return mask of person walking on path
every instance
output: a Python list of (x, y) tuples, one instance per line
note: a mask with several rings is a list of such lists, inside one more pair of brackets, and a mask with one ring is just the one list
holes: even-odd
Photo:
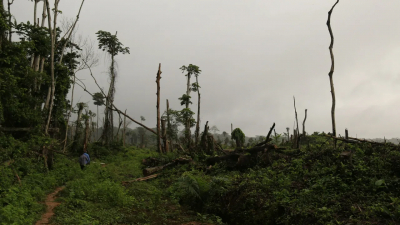
[(89, 155), (85, 149), (84, 152), (80, 157), (79, 160), (80, 165), (82, 170), (84, 169), (86, 165), (90, 164), (90, 159)]

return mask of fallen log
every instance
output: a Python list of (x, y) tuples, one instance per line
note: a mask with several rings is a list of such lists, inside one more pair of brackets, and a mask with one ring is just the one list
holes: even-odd
[(360, 142), (357, 141), (348, 139), (337, 137), (336, 137), (329, 135), (325, 134), (324, 136), (337, 140), (339, 140), (343, 142), (348, 143), (355, 144)]
[(364, 142), (372, 144), (381, 145), (385, 146), (398, 147), (396, 148), (400, 147), (400, 146), (396, 145), (392, 143), (385, 143), (370, 141), (365, 139), (361, 139), (350, 137), (348, 137), (349, 139), (361, 142)]
[(158, 162), (159, 164), (160, 160), (156, 158), (152, 157), (147, 157), (149, 158), (146, 158), (142, 160), (142, 164), (146, 166), (155, 166)]
[(250, 157), (244, 154), (249, 153), (252, 155), (255, 155), (260, 152), (267, 153), (274, 151), (285, 154), (285, 152), (281, 151), (285, 149), (286, 148), (282, 148), (275, 146), (277, 145), (270, 144), (266, 144), (263, 146), (254, 147), (250, 149), (237, 149), (233, 151), (228, 149), (226, 150), (222, 150), (226, 155), (207, 158), (206, 160), (206, 164), (209, 165), (214, 165), (215, 163), (228, 160), (237, 162), (235, 166), (243, 166), (244, 164), (248, 164), (248, 158)]
[(143, 169), (143, 175), (146, 176), (150, 175), (158, 171), (160, 171), (169, 166), (181, 163), (181, 164), (188, 163), (192, 161), (192, 159), (188, 158), (183, 158), (181, 157), (174, 160), (173, 161), (162, 166), (152, 167)]
[(156, 177), (160, 175), (161, 174), (155, 174), (148, 176), (139, 178), (132, 180), (128, 181), (124, 181), (121, 183), (126, 184), (139, 181), (143, 181), (151, 179)]
[(224, 161), (226, 160), (237, 161), (238, 159), (242, 154), (234, 153), (230, 153), (232, 154), (229, 154), (222, 156), (211, 157), (206, 159), (206, 164), (209, 165), (213, 165), (218, 162)]
[(350, 137), (348, 137), (348, 139), (337, 137), (332, 136), (328, 135), (325, 134), (324, 136), (337, 140), (339, 140), (346, 143), (359, 144), (363, 142), (366, 143), (375, 144), (373, 145), (389, 146), (395, 148), (399, 148), (400, 146), (396, 145), (392, 143), (385, 143), (370, 141), (365, 139), (361, 139)]

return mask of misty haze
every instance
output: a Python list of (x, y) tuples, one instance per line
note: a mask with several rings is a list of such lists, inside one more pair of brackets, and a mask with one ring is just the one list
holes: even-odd
[(91, 0), (34, 0), (28, 1), (0, 0), (0, 224), (178, 224), (182, 225), (219, 224), (400, 224), (400, 147), (399, 134), (400, 46), (399, 1), (356, 0), (252, 1), (227, 0), (119, 1)]

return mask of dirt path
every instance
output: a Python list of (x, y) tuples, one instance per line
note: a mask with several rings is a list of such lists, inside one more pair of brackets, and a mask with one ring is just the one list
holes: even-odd
[(53, 209), (54, 211), (54, 208), (61, 204), (57, 202), (55, 202), (55, 196), (66, 187), (64, 186), (56, 188), (54, 192), (48, 195), (45, 201), (45, 203), (47, 206), (47, 208), (46, 213), (43, 214), (41, 220), (37, 221), (35, 225), (49, 224), (50, 219), (54, 214)]

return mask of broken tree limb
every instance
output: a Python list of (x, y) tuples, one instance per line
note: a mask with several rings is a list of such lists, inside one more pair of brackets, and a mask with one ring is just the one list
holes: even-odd
[(214, 140), (214, 144), (219, 148), (216, 149), (226, 155), (227, 154), (221, 146), (221, 145)]
[(170, 165), (172, 165), (172, 163), (170, 163), (163, 166), (160, 166), (148, 168), (143, 169), (143, 175), (146, 176), (150, 175), (158, 171), (160, 171), (164, 169), (166, 167)]
[(150, 128), (149, 128), (143, 124), (131, 118), (131, 117), (124, 113), (120, 110), (113, 104), (112, 106), (115, 108), (112, 110), (116, 111), (125, 116), (133, 122), (141, 126), (147, 130), (151, 132), (156, 135), (158, 134), (153, 130)]
[(272, 127), (270, 129), (266, 138), (264, 142), (259, 143), (254, 146), (254, 147), (258, 147), (266, 144), (269, 142), (269, 138), (273, 129), (274, 129), (275, 125), (275, 123), (273, 123)]
[[(112, 107), (108, 107), (115, 111), (116, 111), (125, 116), (133, 122), (141, 126), (152, 133), (156, 135), (158, 134), (153, 130), (149, 128), (143, 124), (131, 118), (131, 117), (124, 113), (120, 110), (113, 104), (112, 103)], [(100, 88), (99, 83), (98, 85), (97, 81), (93, 75), (92, 70), (91, 72), (91, 67), (88, 65), (86, 61), (83, 61), (88, 67), (90, 74), (94, 80), (97, 86), (100, 90), (105, 98), (107, 98), (107, 96), (104, 92), (102, 88)], [(93, 98), (93, 94), (87, 90), (86, 86), (83, 83), (83, 87), (81, 84), (74, 82), (79, 86), (86, 92), (92, 96)], [(112, 108), (114, 107), (115, 109)]]
[[(156, 135), (158, 134), (155, 131), (141, 123), (133, 119), (129, 116), (120, 110), (113, 104), (112, 103), (112, 107), (107, 107), (125, 116), (133, 122), (141, 126), (152, 133)], [(93, 94), (86, 89), (86, 87), (81, 85), (82, 84), (77, 83), (75, 83), (79, 86), (86, 92), (92, 96), (93, 98)]]

